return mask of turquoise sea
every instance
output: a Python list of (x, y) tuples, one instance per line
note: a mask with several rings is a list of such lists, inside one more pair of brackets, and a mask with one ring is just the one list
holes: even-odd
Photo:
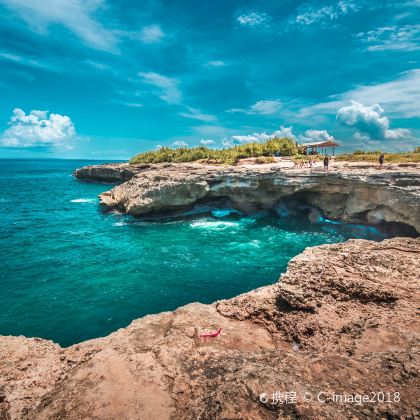
[(205, 303), (232, 296), (276, 281), (285, 270), (289, 260), (309, 246), (340, 242), (352, 237), (382, 239), (382, 235), (373, 228), (332, 222), (325, 219), (309, 220), (307, 211), (298, 211), (295, 215), (280, 210), (281, 215), (261, 212), (249, 215), (244, 215), (217, 208), (204, 209), (205, 213), (183, 219), (157, 222), (136, 220), (128, 216), (102, 212), (98, 204), (97, 195), (112, 186), (103, 184), (78, 181), (71, 176), (75, 168), (98, 162), (67, 160), (0, 160), (0, 251), (2, 266), (0, 273), (0, 335), (23, 335), (47, 338), (66, 346), (84, 340), (105, 335), (144, 315), (174, 309), (185, 304), (197, 301)]

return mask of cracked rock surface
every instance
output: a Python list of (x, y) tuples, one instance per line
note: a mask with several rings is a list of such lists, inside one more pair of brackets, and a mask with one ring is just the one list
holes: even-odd
[[(418, 418), (420, 394), (419, 363), (419, 307), (420, 239), (397, 238), (379, 242), (351, 240), (346, 243), (309, 248), (291, 260), (287, 271), (276, 284), (258, 289), (229, 300), (218, 301), (211, 305), (193, 303), (173, 311), (144, 317), (106, 337), (84, 342), (65, 348), (43, 339), (5, 336), (0, 337), (0, 419), (217, 419), (338, 418)], [(379, 391), (400, 393), (400, 402), (374, 402), (361, 405), (316, 401), (317, 394), (368, 394)], [(272, 405), (271, 396), (274, 391), (296, 392), (296, 403)], [(223, 330), (218, 337), (201, 338), (200, 333), (219, 329)], [(304, 401), (302, 395), (315, 397), (312, 401)], [(260, 398), (265, 392), (269, 399)]]

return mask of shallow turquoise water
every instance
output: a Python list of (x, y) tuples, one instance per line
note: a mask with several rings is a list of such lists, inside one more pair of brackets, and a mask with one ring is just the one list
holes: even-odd
[(124, 215), (104, 214), (98, 206), (97, 194), (111, 187), (103, 184), (81, 182), (72, 177), (72, 170), (91, 162), (66, 160), (0, 160), (0, 215), (0, 253), (3, 265), (0, 274), (0, 334), (35, 336), (51, 339), (63, 345), (68, 345), (87, 339), (105, 335), (144, 315), (173, 309), (189, 302), (211, 302), (217, 299), (230, 297), (257, 287), (275, 282), (291, 258), (308, 246), (343, 241), (351, 237), (381, 239), (381, 235), (373, 229), (322, 220), (312, 224), (306, 216), (282, 217), (266, 213), (245, 216), (220, 209), (213, 209), (213, 214), (199, 215), (187, 220), (155, 223), (138, 221)]

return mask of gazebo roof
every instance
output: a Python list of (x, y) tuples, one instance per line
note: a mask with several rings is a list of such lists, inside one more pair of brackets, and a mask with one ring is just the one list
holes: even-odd
[(306, 147), (334, 147), (339, 146), (339, 144), (332, 140), (329, 140), (325, 141), (308, 143), (301, 144), (301, 146)]

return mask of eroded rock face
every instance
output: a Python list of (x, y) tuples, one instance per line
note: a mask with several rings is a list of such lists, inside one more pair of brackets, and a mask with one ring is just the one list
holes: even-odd
[(208, 200), (228, 199), (233, 207), (245, 211), (260, 209), (275, 209), (283, 200), (292, 198), (316, 207), (322, 211), (329, 217), (349, 222), (362, 222), (371, 223), (392, 222), (405, 224), (420, 232), (420, 172), (413, 172), (366, 170), (343, 170), (325, 173), (320, 170), (282, 171), (275, 167), (220, 167), (195, 164), (166, 164), (152, 166), (137, 173), (128, 181), (100, 195), (101, 203), (105, 209), (115, 209), (138, 217), (192, 208), (196, 204)]
[(83, 167), (75, 170), (73, 175), (79, 179), (102, 182), (115, 183), (119, 183), (127, 181), (139, 173), (149, 168), (151, 165), (131, 165), (127, 163), (113, 163), (115, 164), (92, 165)]
[[(288, 269), (278, 283), (211, 305), (193, 303), (175, 311), (144, 317), (107, 337), (88, 341), (64, 349), (46, 340), (11, 337), (0, 337), (0, 418), (29, 419), (63, 418), (68, 419), (92, 418), (111, 419), (181, 419), (374, 418), (415, 418), (419, 416), (418, 407), (420, 383), (419, 368), (419, 324), (416, 312), (419, 305), (420, 239), (397, 238), (379, 243), (353, 239), (345, 243), (309, 248), (290, 262)], [(362, 405), (318, 402), (316, 397), (335, 394), (368, 394), (380, 391), (400, 394), (400, 401), (367, 403)], [(272, 392), (296, 392), (296, 403), (272, 405)], [(203, 339), (199, 333), (222, 327), (219, 337)], [(305, 401), (302, 395), (314, 397), (312, 401)]]

